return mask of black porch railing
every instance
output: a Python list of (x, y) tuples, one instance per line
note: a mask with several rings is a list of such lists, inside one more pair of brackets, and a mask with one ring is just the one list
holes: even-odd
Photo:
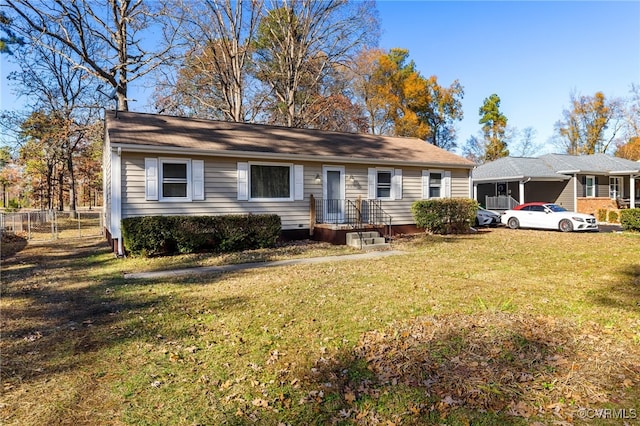
[(355, 200), (335, 199), (315, 199), (315, 224), (326, 224), (347, 225), (355, 229), (360, 229), (366, 226), (383, 226), (388, 227), (387, 235), (389, 235), (391, 230), (391, 217), (382, 207), (382, 202), (379, 200), (367, 200), (359, 199)]

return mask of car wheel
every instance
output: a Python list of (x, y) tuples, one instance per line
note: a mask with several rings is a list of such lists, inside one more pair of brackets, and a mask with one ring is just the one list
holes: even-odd
[(508, 219), (507, 223), (508, 227), (512, 229), (516, 229), (520, 227), (518, 218), (512, 217)]
[(565, 232), (569, 232), (573, 231), (573, 225), (571, 221), (567, 219), (564, 219), (559, 222), (559, 227), (560, 231)]

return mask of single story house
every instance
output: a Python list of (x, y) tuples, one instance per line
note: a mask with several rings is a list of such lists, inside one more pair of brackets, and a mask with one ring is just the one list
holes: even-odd
[(118, 254), (123, 254), (121, 220), (129, 217), (160, 215), (210, 215), (275, 213), (281, 217), (283, 239), (312, 238), (334, 241), (336, 230), (381, 226), (391, 232), (415, 232), (415, 225), (410, 209), (413, 201), (436, 197), (471, 197), (471, 171), (476, 164), (451, 152), (439, 148), (419, 139), (321, 131), (254, 124), (226, 122), (141, 113), (106, 111), (103, 164), (105, 232)]
[(473, 197), (488, 209), (503, 210), (525, 202), (540, 201), (555, 202), (568, 210), (595, 215), (599, 209), (640, 207), (640, 162), (619, 158), (604, 154), (583, 155), (579, 156), (560, 154), (547, 154), (536, 158), (522, 157), (506, 157), (478, 166), (473, 172)]

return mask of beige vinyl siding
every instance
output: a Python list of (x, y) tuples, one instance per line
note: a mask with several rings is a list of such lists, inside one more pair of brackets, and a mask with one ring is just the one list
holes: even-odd
[(451, 172), (451, 196), (454, 198), (471, 198), (470, 190), (470, 186), (469, 171), (464, 169), (452, 169)]
[[(323, 198), (323, 166), (339, 166), (345, 168), (345, 194), (347, 199), (368, 198), (368, 166), (330, 163), (274, 161), (272, 162), (300, 165), (304, 166), (304, 199), (297, 201), (237, 201), (237, 163), (249, 161), (243, 158), (227, 158), (194, 156), (172, 157), (204, 160), (204, 182), (205, 201), (174, 202), (146, 201), (145, 196), (145, 180), (144, 159), (151, 155), (123, 153), (122, 158), (122, 218), (150, 215), (207, 215), (276, 213), (281, 216), (283, 230), (304, 229), (309, 228), (309, 211), (311, 194), (317, 199)], [(412, 224), (411, 206), (413, 202), (422, 198), (422, 168), (409, 167), (402, 168), (403, 178), (403, 192), (401, 200), (383, 200), (383, 209), (392, 216), (392, 224)], [(469, 185), (468, 170), (455, 168), (452, 172), (451, 187), (453, 197), (469, 197)], [(316, 176), (321, 176), (320, 182), (316, 182)], [(262, 160), (263, 164), (271, 162)]]
[[(237, 214), (267, 214), (276, 213), (281, 216), (283, 229), (309, 228), (309, 193), (316, 187), (315, 180), (316, 171), (320, 170), (316, 165), (315, 169), (307, 164), (299, 163), (305, 165), (304, 176), (305, 184), (304, 200), (294, 201), (237, 201), (237, 159), (202, 157), (182, 157), (172, 156), (172, 158), (204, 159), (205, 200), (201, 201), (172, 202), (150, 201), (145, 200), (145, 183), (144, 158), (149, 155), (135, 154), (123, 154), (122, 177), (122, 195), (123, 205), (122, 218), (151, 215), (214, 215)], [(323, 193), (320, 185), (319, 194)]]

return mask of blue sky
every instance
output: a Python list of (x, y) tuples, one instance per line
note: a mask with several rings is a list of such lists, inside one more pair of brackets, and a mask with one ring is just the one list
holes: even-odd
[[(508, 119), (508, 124), (521, 130), (530, 126), (537, 130), (537, 144), (545, 144), (552, 134), (554, 123), (562, 117), (562, 110), (568, 108), (571, 93), (590, 96), (601, 90), (607, 97), (627, 97), (631, 83), (640, 84), (640, 2), (589, 1), (585, 2), (569, 1), (560, 2), (544, 1), (523, 2), (515, 1), (386, 1), (377, 2), (383, 32), (379, 46), (385, 49), (396, 47), (408, 49), (410, 57), (424, 76), (436, 75), (440, 84), (446, 87), (458, 78), (466, 93), (463, 100), (464, 120), (458, 124), (458, 145), (462, 146), (468, 138), (480, 131), (478, 110), (485, 98), (496, 92), (501, 99), (501, 109)], [(11, 109), (15, 101), (6, 84), (7, 64), (3, 56), (1, 62), (0, 109)], [(134, 111), (149, 111), (140, 86), (133, 84), (130, 107)], [(554, 147), (547, 144), (540, 153), (554, 151)]]
[[(554, 123), (562, 118), (562, 111), (569, 108), (570, 94), (592, 95), (601, 90), (607, 97), (628, 97), (631, 83), (640, 83), (640, 2), (581, 2), (569, 1), (561, 2), (541, 1), (527, 2), (505, 1), (480, 2), (472, 1), (379, 1), (378, 5), (383, 31), (380, 46), (385, 49), (396, 47), (407, 48), (418, 69), (424, 76), (437, 75), (440, 85), (448, 86), (457, 78), (465, 89), (463, 104), (465, 119), (459, 124), (458, 145), (480, 130), (478, 111), (485, 98), (495, 92), (501, 99), (501, 109), (508, 119), (508, 124), (521, 130), (531, 126), (537, 130), (537, 143), (544, 145), (553, 133)], [(543, 152), (553, 151), (555, 147), (546, 145)]]

